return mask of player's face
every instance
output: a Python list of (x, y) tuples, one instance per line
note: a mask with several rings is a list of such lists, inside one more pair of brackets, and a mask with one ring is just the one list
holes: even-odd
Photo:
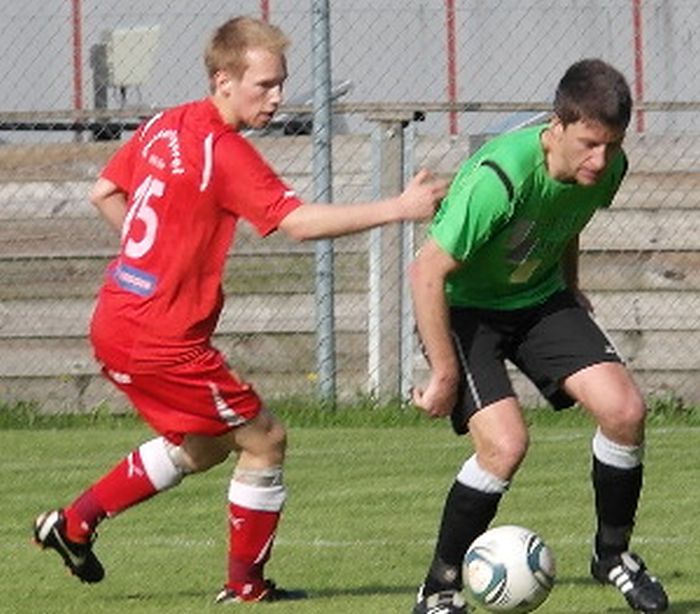
[(617, 129), (611, 129), (597, 122), (582, 120), (565, 125), (555, 120), (552, 130), (553, 140), (551, 151), (555, 178), (561, 181), (572, 182), (586, 186), (596, 184), (610, 163), (622, 147), (625, 131)]
[(264, 49), (254, 48), (246, 51), (247, 67), (241, 77), (231, 79), (227, 106), (230, 113), (230, 123), (236, 126), (244, 125), (253, 128), (261, 128), (268, 124), (281, 104), (283, 85), (287, 77), (286, 62), (283, 55), (276, 54)]

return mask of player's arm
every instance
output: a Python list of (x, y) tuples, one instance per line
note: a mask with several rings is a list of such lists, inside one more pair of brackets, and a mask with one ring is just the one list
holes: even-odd
[(423, 170), (415, 175), (405, 189), (399, 196), (378, 201), (354, 204), (334, 204), (304, 203), (286, 215), (279, 225), (280, 230), (292, 238), (300, 241), (335, 237), (362, 231), (383, 224), (400, 221), (422, 220), (432, 216), (438, 204), (446, 193), (447, 183), (441, 179), (433, 177), (429, 171)]
[(92, 204), (96, 206), (103, 218), (113, 227), (120, 232), (127, 212), (127, 194), (113, 182), (101, 176), (96, 182), (90, 192), (89, 197)]
[(460, 267), (462, 263), (456, 260), (441, 248), (434, 239), (429, 239), (420, 250), (410, 267), (409, 274), (416, 322), (430, 368), (430, 379), (425, 389), (414, 389), (413, 398), (414, 404), (432, 417), (448, 416), (455, 404), (459, 379), (459, 363), (450, 332), (448, 306), (444, 287), (447, 276)]
[(593, 312), (593, 308), (592, 304), (586, 295), (580, 290), (579, 282), (580, 237), (577, 234), (569, 243), (562, 257), (562, 272), (567, 288), (576, 295), (577, 300), (582, 307), (588, 311)]

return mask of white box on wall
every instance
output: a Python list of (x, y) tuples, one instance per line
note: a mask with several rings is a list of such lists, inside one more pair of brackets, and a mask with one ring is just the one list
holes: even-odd
[(109, 74), (109, 85), (116, 87), (138, 86), (143, 84), (148, 78), (153, 65), (156, 47), (157, 47), (160, 27), (156, 26), (118, 29), (106, 32), (107, 62)]

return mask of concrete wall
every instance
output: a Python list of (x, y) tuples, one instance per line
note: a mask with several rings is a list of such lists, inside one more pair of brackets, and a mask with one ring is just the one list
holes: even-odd
[[(108, 257), (115, 252), (117, 239), (96, 216), (85, 198), (89, 184), (116, 144), (0, 148), (0, 399), (35, 399), (48, 409), (87, 409), (105, 400), (120, 408), (126, 404), (99, 376), (85, 337), (94, 297)], [(612, 209), (598, 213), (583, 235), (582, 280), (594, 303), (599, 321), (608, 329), (648, 395), (679, 397), (689, 402), (700, 403), (700, 249), (700, 138), (630, 136), (628, 146), (632, 168)], [(315, 392), (313, 245), (293, 245), (278, 235), (260, 241), (243, 225), (224, 280), (228, 300), (216, 341), (240, 370), (252, 379), (265, 396)], [(336, 303), (339, 395), (348, 398), (367, 390), (367, 234), (336, 241)], [(350, 134), (334, 139), (334, 190), (337, 200), (357, 200), (371, 197), (371, 139)], [(307, 137), (258, 138), (258, 147), (306, 198), (311, 197), (311, 146)], [(450, 175), (467, 152), (469, 140), (423, 136), (418, 141), (416, 162)], [(530, 385), (517, 376), (518, 389), (528, 403), (538, 401)], [(416, 378), (425, 372), (420, 356), (416, 355)]]

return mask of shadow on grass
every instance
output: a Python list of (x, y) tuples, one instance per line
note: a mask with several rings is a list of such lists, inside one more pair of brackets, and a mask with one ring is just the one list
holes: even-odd
[(413, 586), (392, 586), (370, 585), (356, 587), (323, 589), (310, 592), (310, 598), (334, 598), (346, 596), (397, 595), (405, 595), (410, 599), (414, 597), (417, 591), (417, 585)]
[[(404, 595), (410, 604), (414, 598), (417, 590), (416, 586), (401, 586), (368, 585), (359, 587), (337, 588), (331, 588), (316, 590), (310, 590), (308, 599), (312, 601), (348, 597), (359, 597), (389, 595)], [(167, 595), (159, 592), (131, 592), (125, 595), (114, 595), (106, 598), (112, 601), (132, 602), (140, 602), (161, 601), (166, 595), (169, 600), (174, 597), (190, 599), (213, 599), (213, 593), (194, 590), (181, 590), (179, 591), (167, 591)], [(696, 599), (673, 601), (668, 610), (669, 614), (698, 614), (700, 610), (700, 600)], [(556, 585), (581, 586), (591, 586), (592, 580), (588, 577), (584, 576), (560, 577)], [(597, 610), (590, 614), (629, 614), (630, 610), (623, 602), (618, 605), (607, 607), (603, 611)]]

